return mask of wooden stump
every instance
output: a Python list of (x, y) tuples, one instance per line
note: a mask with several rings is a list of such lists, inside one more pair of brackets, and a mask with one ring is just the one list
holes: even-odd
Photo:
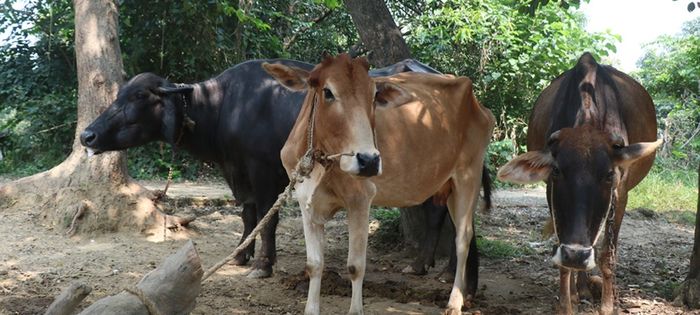
[[(178, 252), (166, 258), (160, 266), (144, 276), (135, 287), (126, 289), (122, 292), (99, 300), (79, 314), (126, 315), (154, 315), (187, 314), (193, 310), (196, 304), (196, 299), (200, 291), (203, 272), (200, 259), (192, 241), (188, 241)], [(78, 293), (86, 291), (72, 285), (61, 294), (51, 306), (46, 314), (71, 314), (77, 305), (85, 296), (78, 298)], [(67, 305), (62, 307), (54, 307), (54, 305)]]

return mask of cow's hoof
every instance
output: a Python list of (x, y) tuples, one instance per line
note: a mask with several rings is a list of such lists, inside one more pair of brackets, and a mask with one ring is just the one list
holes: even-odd
[(247, 276), (247, 278), (255, 279), (268, 278), (272, 276), (272, 272), (271, 270), (259, 269), (253, 269)]
[(408, 265), (410, 266), (405, 267), (401, 272), (405, 274), (423, 275), (427, 274), (427, 271), (425, 267), (423, 268), (416, 268), (412, 265)]
[(602, 293), (603, 279), (599, 276), (589, 276), (588, 283), (588, 288), (590, 292), (590, 294), (594, 300), (598, 301), (601, 299)]
[(231, 260), (231, 264), (238, 266), (242, 266), (246, 265), (249, 261), (251, 257), (248, 254), (244, 253), (240, 253), (240, 254), (234, 257), (235, 258)]
[(450, 271), (443, 271), (438, 275), (437, 280), (443, 283), (449, 283), (454, 282), (454, 273), (453, 273)]
[(450, 309), (447, 309), (441, 314), (446, 315), (462, 315), (461, 310), (456, 309), (452, 308), (448, 308)]

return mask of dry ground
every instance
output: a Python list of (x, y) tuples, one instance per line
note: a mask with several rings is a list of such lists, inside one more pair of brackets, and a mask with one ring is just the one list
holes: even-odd
[[(42, 314), (55, 295), (72, 281), (83, 281), (94, 288), (82, 306), (136, 283), (143, 275), (184, 244), (185, 240), (166, 240), (148, 241), (145, 236), (118, 232), (99, 236), (65, 237), (64, 232), (40, 225), (34, 211), (1, 209), (0, 233), (0, 314)], [(552, 314), (556, 303), (558, 273), (548, 260), (553, 243), (540, 237), (538, 232), (547, 216), (546, 203), (542, 189), (498, 190), (495, 200), (496, 207), (490, 214), (479, 214), (478, 236), (514, 250), (519, 254), (481, 257), (479, 293), (473, 305), (464, 314)], [(673, 306), (669, 299), (672, 289), (685, 276), (693, 239), (692, 226), (670, 223), (663, 217), (647, 211), (628, 211), (622, 227), (617, 275), (621, 313), (648, 314), (672, 314), (691, 313), (686, 309)], [(226, 266), (204, 283), (194, 314), (298, 314), (303, 311), (306, 294), (302, 273), (305, 263), (304, 240), (298, 210), (285, 208), (278, 232), (278, 260), (274, 277), (262, 280), (252, 280), (245, 277), (249, 267)], [(445, 303), (451, 286), (436, 279), (446, 261), (440, 260), (427, 276), (404, 275), (399, 272), (412, 260), (408, 250), (385, 251), (373, 247), (369, 249), (364, 295), (365, 312), (369, 314), (438, 314)], [(170, 209), (179, 214), (196, 215), (194, 240), (206, 269), (232, 251), (242, 231), (240, 211), (230, 200), (230, 193), (223, 184), (190, 184), (177, 184), (171, 191)], [(350, 285), (346, 278), (347, 231), (342, 214), (327, 225), (326, 273), (323, 280), (322, 309), (323, 314), (344, 314), (349, 306)], [(582, 314), (592, 313), (594, 307), (584, 302), (578, 307)]]

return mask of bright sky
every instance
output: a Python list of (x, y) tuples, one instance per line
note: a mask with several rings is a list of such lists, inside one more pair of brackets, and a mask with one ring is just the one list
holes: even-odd
[(696, 9), (691, 14), (687, 10), (688, 0), (590, 0), (590, 3), (581, 3), (581, 8), (586, 15), (588, 20), (587, 30), (592, 32), (610, 30), (614, 34), (622, 35), (622, 42), (617, 44), (617, 53), (604, 62), (611, 63), (622, 71), (628, 72), (637, 68), (636, 64), (643, 52), (643, 44), (650, 42), (664, 34), (673, 35), (680, 32), (683, 22), (700, 17), (700, 9)]

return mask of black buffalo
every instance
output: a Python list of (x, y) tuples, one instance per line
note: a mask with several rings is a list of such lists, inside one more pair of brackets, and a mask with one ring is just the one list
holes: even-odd
[[(152, 73), (145, 73), (135, 76), (120, 88), (116, 100), (81, 133), (81, 142), (87, 149), (89, 154), (135, 147), (154, 141), (164, 141), (187, 151), (200, 160), (214, 162), (220, 166), (224, 176), (235, 197), (243, 206), (244, 231), (241, 241), (248, 235), (276, 200), (278, 195), (288, 183), (288, 178), (280, 160), (280, 151), (298, 115), (305, 93), (293, 92), (283, 87), (262, 69), (262, 62), (279, 63), (307, 70), (313, 69), (313, 65), (291, 60), (271, 59), (248, 61), (230, 68), (214, 78), (196, 84), (174, 84)], [(276, 257), (275, 244), (275, 232), (279, 217), (275, 216), (261, 234), (262, 244), (260, 253), (253, 265), (252, 277), (269, 277)], [(371, 71), (371, 75), (378, 76), (410, 71), (437, 73), (437, 71), (419, 62), (409, 59), (388, 67)], [(475, 290), (478, 265), (470, 261), (478, 258), (474, 237), (469, 256), (469, 287)], [(440, 211), (430, 210), (431, 215), (438, 215), (428, 230), (438, 232), (447, 211), (444, 205)], [(254, 255), (254, 243), (234, 259), (234, 264), (243, 265)], [(429, 257), (419, 257), (421, 267), (432, 262), (432, 251), (423, 250)], [(424, 246), (434, 247), (437, 237), (427, 237)], [(437, 207), (427, 200), (424, 207)]]

